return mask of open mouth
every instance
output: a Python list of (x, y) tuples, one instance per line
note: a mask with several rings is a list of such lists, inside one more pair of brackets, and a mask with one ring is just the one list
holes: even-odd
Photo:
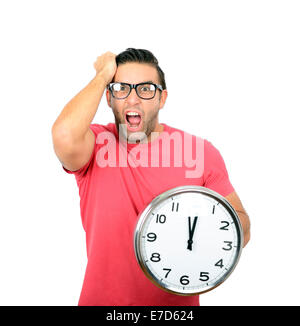
[(134, 111), (127, 111), (125, 115), (126, 116), (126, 120), (128, 128), (131, 131), (137, 131), (141, 128), (142, 124), (142, 118), (140, 114), (138, 112)]

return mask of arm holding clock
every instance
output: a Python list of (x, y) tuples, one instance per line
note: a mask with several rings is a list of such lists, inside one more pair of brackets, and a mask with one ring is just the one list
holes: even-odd
[[(232, 206), (235, 210), (238, 216), (242, 226), (243, 230), (244, 238), (244, 242), (243, 247), (247, 244), (250, 238), (250, 222), (249, 217), (244, 208), (238, 195), (235, 191), (229, 179), (228, 171), (227, 171), (225, 163), (218, 149), (215, 148), (212, 143), (206, 141), (205, 146), (204, 166), (207, 168), (204, 171), (204, 177), (205, 181), (204, 186), (215, 191), (223, 196)], [(227, 195), (222, 195), (226, 193)]]
[(235, 191), (234, 191), (225, 197), (235, 210), (238, 215), (239, 218), (243, 229), (244, 239), (244, 244), (243, 246), (244, 248), (249, 241), (250, 239), (250, 221), (249, 217), (244, 208), (239, 197)]

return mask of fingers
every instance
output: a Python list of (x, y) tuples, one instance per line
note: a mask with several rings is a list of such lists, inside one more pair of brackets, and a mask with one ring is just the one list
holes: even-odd
[(100, 74), (103, 76), (107, 83), (111, 82), (116, 71), (117, 67), (115, 58), (117, 58), (115, 54), (109, 51), (99, 56), (98, 56), (94, 64), (94, 67), (96, 71), (96, 74)]

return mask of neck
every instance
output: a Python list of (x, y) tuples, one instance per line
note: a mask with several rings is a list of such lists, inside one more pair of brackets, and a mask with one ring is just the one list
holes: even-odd
[[(157, 125), (154, 131), (151, 133), (150, 134), (147, 138), (148, 140), (148, 142), (154, 141), (161, 133), (162, 131), (163, 133), (164, 127), (162, 124), (157, 124)], [(152, 134), (153, 132), (153, 136)]]

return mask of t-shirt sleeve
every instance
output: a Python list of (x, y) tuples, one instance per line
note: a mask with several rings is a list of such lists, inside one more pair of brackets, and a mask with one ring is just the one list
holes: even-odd
[(218, 193), (224, 197), (228, 195), (234, 191), (234, 189), (229, 179), (229, 176), (226, 168), (225, 163), (219, 151), (209, 142), (205, 140), (204, 157), (204, 186)]
[(97, 135), (99, 132), (99, 126), (95, 124), (91, 124), (90, 127), (91, 131), (92, 130), (95, 135), (95, 139), (94, 148), (89, 160), (88, 161), (84, 166), (77, 170), (73, 171), (68, 170), (68, 169), (63, 166), (62, 167), (64, 171), (70, 174), (74, 174), (76, 178), (77, 181), (80, 181), (86, 174), (89, 168), (92, 164), (93, 160), (95, 159), (96, 151), (96, 143)]

